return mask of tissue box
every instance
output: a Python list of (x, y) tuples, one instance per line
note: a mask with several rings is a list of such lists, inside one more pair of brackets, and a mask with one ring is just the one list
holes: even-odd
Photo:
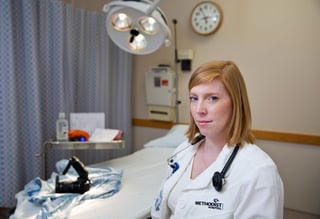
[(70, 116), (70, 128), (71, 130), (76, 129), (83, 130), (89, 133), (90, 137), (91, 136), (96, 128), (99, 128), (104, 129), (105, 127), (105, 114), (103, 113), (71, 113)]

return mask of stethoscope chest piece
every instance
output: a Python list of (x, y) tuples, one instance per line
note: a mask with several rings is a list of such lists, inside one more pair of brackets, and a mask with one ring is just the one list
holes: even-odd
[(216, 191), (220, 192), (222, 189), (224, 182), (224, 178), (222, 177), (220, 172), (215, 172), (212, 178), (212, 183), (213, 185), (216, 190)]
[(223, 186), (225, 183), (225, 175), (228, 170), (230, 167), (239, 149), (239, 147), (240, 146), (236, 145), (226, 163), (221, 172), (215, 172), (212, 178), (212, 183), (215, 189), (219, 192), (221, 191)]

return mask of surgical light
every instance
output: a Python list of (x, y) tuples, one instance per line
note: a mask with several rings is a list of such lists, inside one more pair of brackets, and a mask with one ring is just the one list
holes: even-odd
[(170, 45), (171, 32), (167, 24), (167, 20), (164, 14), (159, 7), (156, 7), (161, 0), (156, 0), (152, 2), (145, 0), (140, 1), (128, 0), (117, 0), (104, 5), (103, 11), (107, 13), (106, 18), (106, 29), (111, 39), (117, 46), (130, 53), (141, 55), (149, 54), (157, 50), (163, 45), (167, 47)]

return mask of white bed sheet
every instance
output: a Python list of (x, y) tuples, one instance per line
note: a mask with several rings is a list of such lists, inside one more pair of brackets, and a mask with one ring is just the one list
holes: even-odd
[[(101, 219), (145, 219), (149, 214), (155, 196), (166, 173), (167, 165), (166, 160), (173, 152), (174, 148), (144, 148), (130, 155), (94, 165), (95, 167), (110, 166), (119, 170), (123, 170), (122, 184), (120, 191), (110, 198), (102, 199), (88, 200), (72, 209), (69, 219)], [(35, 213), (40, 209), (36, 207), (24, 200), (19, 199), (19, 193), (18, 196), (18, 204), (15, 214), (9, 218), (12, 219), (35, 219)]]

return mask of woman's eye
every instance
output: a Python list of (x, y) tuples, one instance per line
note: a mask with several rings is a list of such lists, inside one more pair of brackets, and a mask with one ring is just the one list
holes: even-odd
[(212, 96), (208, 98), (210, 99), (208, 100), (215, 101), (219, 98), (216, 96)]
[(194, 96), (190, 96), (189, 98), (191, 102), (194, 102), (198, 100), (198, 98)]

